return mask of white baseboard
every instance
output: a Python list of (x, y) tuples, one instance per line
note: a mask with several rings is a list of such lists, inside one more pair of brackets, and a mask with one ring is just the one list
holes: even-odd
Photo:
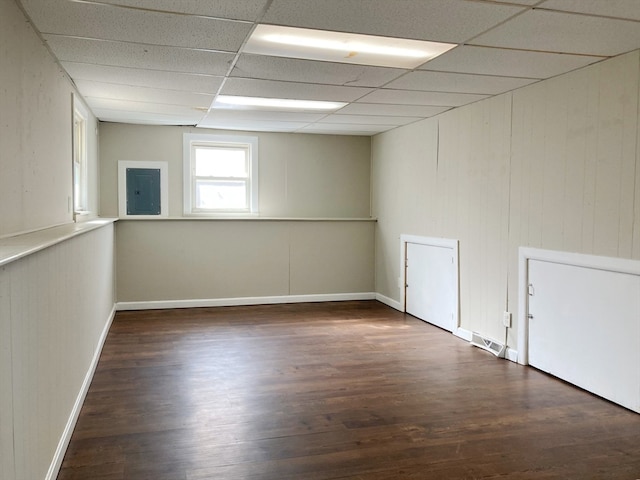
[(471, 341), (472, 337), (472, 332), (468, 330), (459, 327), (452, 333), (456, 336), (460, 338), (469, 342)]
[(399, 311), (403, 311), (402, 304), (398, 301), (394, 300), (379, 293), (375, 293), (375, 299)]
[(153, 301), (125, 302), (117, 302), (116, 307), (117, 311), (136, 310), (161, 309), (192, 308), (207, 307), (236, 306), (294, 303), (319, 302), (360, 300), (372, 300), (376, 299), (376, 294), (372, 292), (362, 292), (359, 293), (323, 294), (301, 295), (267, 296), (263, 297), (247, 297), (212, 299), (200, 299)]
[(57, 477), (69, 444), (81, 410), (92, 380), (105, 342), (116, 312), (115, 304), (105, 324), (95, 349), (94, 354), (75, 402), (58, 445), (46, 476), (44, 480), (55, 480)]
[(508, 360), (513, 362), (517, 362), (518, 355), (518, 351), (511, 348), (507, 348), (505, 358)]

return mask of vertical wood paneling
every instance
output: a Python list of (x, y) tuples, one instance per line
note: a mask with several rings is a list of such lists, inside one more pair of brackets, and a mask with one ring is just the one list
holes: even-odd
[(424, 205), (425, 211), (435, 207), (440, 221), (436, 235), (460, 239), (460, 295), (461, 323), (464, 328), (483, 331), (495, 338), (503, 338), (503, 332), (499, 320), (506, 304), (506, 289), (507, 261), (501, 257), (508, 239), (509, 153), (511, 95), (503, 95), (494, 99), (451, 112), (440, 118), (438, 169), (433, 173), (437, 178), (439, 199), (435, 206)]
[[(635, 186), (634, 190), (635, 194), (634, 205), (634, 222), (632, 236), (633, 234), (632, 257), (634, 259), (640, 259), (640, 108), (638, 108), (638, 127), (636, 141), (636, 159), (635, 182)], [(640, 97), (639, 99), (639, 106), (640, 104)], [(640, 67), (640, 61), (639, 63), (639, 69)]]
[(584, 207), (582, 220), (583, 224), (582, 229), (583, 233), (582, 246), (583, 253), (594, 253), (595, 210), (596, 198), (597, 167), (598, 157), (598, 129), (593, 119), (597, 117), (599, 109), (600, 83), (600, 69), (595, 69), (586, 69), (584, 77), (588, 80), (587, 103), (587, 114), (585, 119), (587, 123), (587, 128), (581, 140), (585, 142), (586, 147), (585, 151), (584, 184)]
[(565, 181), (566, 136), (567, 128), (567, 109), (566, 98), (567, 82), (562, 78), (551, 82), (542, 101), (544, 120), (535, 126), (540, 130), (541, 156), (538, 160), (542, 168), (543, 175), (542, 194), (542, 213), (541, 228), (542, 240), (541, 245), (545, 248), (559, 248), (563, 241), (563, 230), (562, 226), (565, 195), (564, 187)]
[(565, 191), (563, 206), (563, 239), (562, 250), (566, 250), (576, 246), (583, 248), (583, 219), (585, 215), (585, 175), (586, 153), (591, 130), (588, 118), (589, 111), (588, 104), (589, 75), (579, 75), (565, 88), (567, 105), (566, 114), (566, 141), (564, 169)]
[(10, 274), (11, 266), (0, 267), (0, 479), (14, 479), (14, 475), (13, 420), (12, 369), (12, 362), (10, 308)]
[[(438, 122), (433, 120), (427, 120), (394, 130), (383, 136), (374, 136), (372, 143), (372, 211), (375, 216), (384, 220), (381, 228), (376, 228), (375, 248), (376, 252), (386, 252), (386, 255), (376, 255), (375, 271), (376, 291), (390, 298), (400, 299), (399, 277), (404, 274), (400, 270), (400, 234), (405, 233), (426, 236), (438, 231), (441, 220), (438, 210), (435, 206), (441, 199), (435, 170), (444, 166), (438, 164)], [(416, 204), (414, 199), (424, 198), (425, 204)], [(423, 191), (422, 197), (411, 193)]]
[[(636, 51), (574, 72), (442, 114), (432, 121), (439, 125), (439, 146), (436, 166), (428, 171), (436, 180), (436, 198), (422, 206), (424, 217), (436, 218), (435, 227), (425, 235), (460, 239), (461, 322), (463, 327), (502, 339), (501, 311), (506, 307), (512, 313), (518, 310), (517, 248), (525, 246), (626, 258), (640, 258), (640, 153), (638, 147), (638, 101), (640, 54)], [(406, 153), (422, 140), (406, 140), (409, 145), (386, 140), (401, 137), (407, 126), (375, 137), (373, 147), (374, 171), (390, 174), (389, 184), (383, 178), (374, 182), (374, 198), (390, 198), (390, 189), (421, 189), (423, 185), (411, 178), (394, 176), (393, 171), (402, 169), (397, 165), (408, 161)], [(400, 202), (390, 207), (376, 200), (373, 213), (378, 217), (377, 239), (411, 232), (416, 226), (400, 213), (408, 206)], [(392, 281), (380, 267), (397, 256), (396, 249), (376, 243), (376, 288), (388, 288)], [(511, 346), (515, 346), (518, 325), (514, 325), (509, 336)], [(390, 287), (386, 295), (397, 298)]]
[[(113, 280), (113, 226), (109, 225), (48, 248), (12, 263), (0, 271), (0, 311), (1, 317), (0, 353), (2, 361), (0, 376), (3, 387), (0, 397), (1, 406), (3, 462), (6, 448), (4, 435), (10, 435), (15, 449), (9, 460), (15, 455), (15, 474), (6, 470), (13, 470), (12, 464), (2, 465), (3, 480), (45, 479), (88, 370), (103, 329), (110, 316), (114, 303)], [(9, 434), (5, 433), (4, 424), (9, 426)], [(4, 388), (9, 380), (9, 388)]]

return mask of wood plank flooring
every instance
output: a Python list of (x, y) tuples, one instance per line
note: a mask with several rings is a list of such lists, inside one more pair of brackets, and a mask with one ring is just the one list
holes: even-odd
[(349, 302), (171, 310), (117, 313), (57, 480), (189, 480), (220, 479), (281, 480), (496, 479), (640, 479), (640, 416), (535, 370), (498, 359), (437, 328), (375, 302)]

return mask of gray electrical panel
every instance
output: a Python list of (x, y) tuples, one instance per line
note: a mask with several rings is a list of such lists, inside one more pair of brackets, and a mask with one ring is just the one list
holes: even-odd
[(160, 172), (160, 168), (126, 168), (126, 207), (127, 215), (161, 215), (161, 193)]

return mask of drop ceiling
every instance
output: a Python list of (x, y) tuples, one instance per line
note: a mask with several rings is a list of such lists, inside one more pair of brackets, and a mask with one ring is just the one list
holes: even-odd
[[(181, 125), (237, 130), (360, 135), (372, 135), (439, 114), (444, 111), (508, 91), (640, 48), (640, 0), (194, 0), (17, 0), (100, 121), (146, 124)], [(413, 69), (380, 67), (287, 58), (247, 53), (243, 49), (257, 24), (275, 25), (453, 43), (459, 46)], [(255, 109), (214, 108), (216, 95), (228, 95), (347, 102), (345, 107), (333, 113)]]

